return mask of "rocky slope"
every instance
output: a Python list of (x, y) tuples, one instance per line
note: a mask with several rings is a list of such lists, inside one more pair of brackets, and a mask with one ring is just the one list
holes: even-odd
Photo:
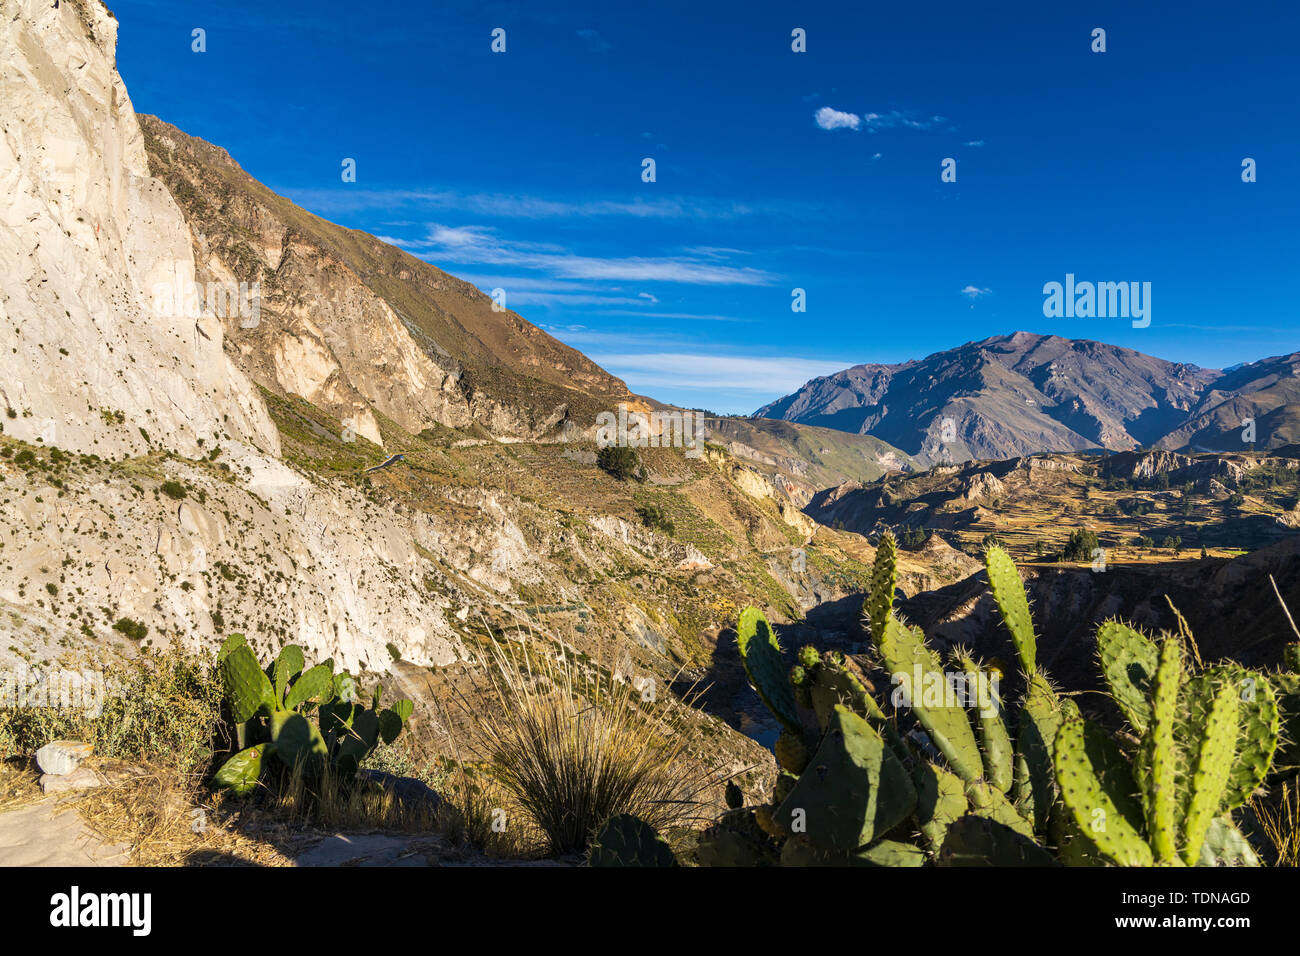
[(631, 398), (625, 385), (575, 350), (559, 342), (510, 311), (494, 311), (491, 300), (473, 286), (370, 235), (328, 223), (275, 194), (244, 172), (225, 150), (189, 136), (153, 116), (140, 118), (151, 169), (171, 189), (192, 228), (199, 281), (229, 287), (257, 283), (261, 294), (259, 316), (227, 314), (225, 328), (236, 362), (255, 382), (278, 392), (296, 394), (344, 419), (354, 419), (358, 433), (376, 442), (379, 434), (375, 413), (383, 413), (411, 434), (439, 426), (478, 429), (494, 438), (556, 437), (569, 421), (579, 432), (594, 430), (596, 413)]
[[(220, 151), (135, 114), (113, 63), (116, 22), (97, 0), (0, 0), (0, 177), (13, 199), (0, 220), (0, 249), (13, 265), (0, 276), (0, 344), (10, 356), (0, 389), (8, 413), (0, 422), (0, 667), (127, 654), (176, 642), (213, 649), (229, 631), (241, 630), (264, 656), (290, 640), (347, 668), (388, 672), (395, 651), (407, 665), (458, 672), (493, 634), (565, 644), (595, 661), (667, 680), (682, 667), (701, 675), (738, 607), (757, 601), (779, 617), (861, 586), (860, 570), (833, 545), (809, 545), (813, 526), (780, 480), (721, 450), (690, 460), (678, 449), (647, 450), (645, 483), (617, 481), (595, 466), (594, 413), (630, 398), (621, 382), (511, 313), (498, 313), (469, 285), (364, 235), (319, 221), (253, 183)], [(262, 285), (256, 322), (219, 297), (210, 309), (181, 299), (254, 281)], [(747, 767), (769, 761), (745, 739), (718, 726), (719, 752)], [(810, 555), (806, 568), (790, 555), (805, 545)], [(394, 450), (404, 457), (374, 471)]]
[(754, 414), (871, 435), (930, 462), (1007, 458), (1047, 451), (1126, 450), (1140, 445), (1234, 451), (1243, 449), (1242, 420), (1255, 417), (1258, 447), (1275, 447), (1300, 438), (1300, 376), (1296, 356), (1264, 360), (1228, 373), (1170, 362), (1104, 343), (1019, 332), (968, 344), (900, 365), (861, 365), (809, 382), (797, 392), (760, 409)]

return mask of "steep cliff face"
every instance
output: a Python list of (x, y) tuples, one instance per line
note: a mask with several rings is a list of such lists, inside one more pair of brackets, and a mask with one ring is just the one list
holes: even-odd
[(117, 23), (100, 3), (3, 0), (0, 12), (0, 189), (6, 197), (0, 220), (0, 354), (5, 355), (0, 390), (6, 435), (108, 457), (138, 453), (152, 444), (195, 455), (204, 443), (243, 442), (275, 455), (278, 436), (254, 387), (224, 354), (222, 325), (208, 310), (167, 308), (154, 293), (159, 288), (191, 287), (195, 278), (190, 232), (166, 187), (150, 175), (141, 130), (114, 62)]
[(308, 213), (254, 180), (223, 150), (151, 116), (141, 118), (151, 168), (171, 188), (193, 230), (200, 279), (232, 287), (258, 284), (261, 309), (256, 317), (226, 313), (226, 330), (239, 366), (259, 384), (276, 392), (297, 394), (342, 419), (353, 419), (358, 433), (379, 443), (378, 412), (413, 434), (435, 427), (474, 428), (491, 437), (513, 439), (555, 438), (566, 421), (579, 431), (593, 430), (597, 413), (631, 397), (624, 383), (512, 312), (494, 310), (490, 299), (474, 287), (367, 234), (337, 226)]

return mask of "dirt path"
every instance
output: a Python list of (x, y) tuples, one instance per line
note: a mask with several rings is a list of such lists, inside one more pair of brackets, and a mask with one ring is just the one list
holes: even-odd
[(129, 847), (106, 843), (89, 829), (72, 807), (61, 807), (56, 798), (47, 798), (20, 808), (0, 813), (0, 867), (29, 866), (110, 866), (127, 864), (129, 857)]

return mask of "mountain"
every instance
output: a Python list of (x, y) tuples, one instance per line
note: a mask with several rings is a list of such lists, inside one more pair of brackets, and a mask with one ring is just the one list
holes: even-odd
[(567, 421), (584, 430), (594, 427), (597, 412), (632, 398), (624, 383), (511, 311), (495, 311), (491, 299), (473, 286), (370, 235), (322, 220), (252, 179), (223, 149), (188, 135), (154, 116), (139, 117), (151, 172), (172, 192), (193, 233), (196, 274), (201, 285), (258, 284), (261, 305), (256, 318), (227, 309), (224, 332), (236, 363), (255, 382), (279, 394), (296, 394), (342, 418), (354, 418), (358, 433), (378, 443), (377, 412), (414, 434), (430, 428), (477, 426), (485, 437), (534, 438), (558, 432)]
[(1255, 416), (1258, 446), (1272, 447), (1300, 439), (1300, 355), (1268, 359), (1225, 372), (1165, 361), (1133, 350), (1092, 341), (1018, 332), (967, 344), (906, 363), (862, 365), (810, 381), (798, 391), (758, 410), (755, 415), (876, 436), (906, 453), (930, 462), (1009, 458), (1042, 452), (1125, 449), (1146, 445), (1177, 449), (1243, 450), (1242, 420)]
[(99, 0), (0, 0), (0, 178), (9, 201), (0, 215), (0, 344), (9, 360), (0, 387), (0, 479), (7, 507), (0, 521), (0, 669), (136, 657), (171, 645), (213, 651), (235, 630), (266, 660), (288, 642), (368, 676), (410, 666), (460, 679), (501, 636), (568, 648), (601, 665), (669, 683), (680, 673), (712, 684), (707, 722), (722, 765), (748, 776), (773, 758), (731, 726), (762, 710), (741, 668), (712, 670), (740, 607), (758, 603), (778, 621), (866, 586), (871, 552), (860, 538), (817, 527), (800, 509), (817, 486), (877, 474), (898, 454), (877, 439), (778, 422), (727, 428), (696, 457), (675, 448), (639, 449), (644, 481), (619, 480), (599, 467), (594, 433), (599, 411), (663, 408), (514, 313), (497, 311), (474, 287), (373, 237), (320, 220), (250, 179), (224, 151), (135, 111), (114, 64), (117, 22)]

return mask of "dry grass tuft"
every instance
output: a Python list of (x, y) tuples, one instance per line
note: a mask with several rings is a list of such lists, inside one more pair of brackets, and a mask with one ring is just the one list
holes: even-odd
[(33, 760), (29, 758), (11, 758), (0, 762), (0, 812), (22, 806), (36, 801), (44, 797), (38, 782), (38, 771)]
[(1300, 867), (1300, 786), (1293, 782), (1283, 783), (1275, 796), (1254, 799), (1251, 804), (1261, 830), (1276, 854), (1275, 866), (1286, 867)]
[(391, 790), (371, 781), (345, 778), (337, 773), (329, 762), (324, 762), (312, 773), (305, 772), (301, 762), (293, 770), (284, 772), (273, 794), (275, 816), (280, 820), (303, 826), (317, 826), (332, 829), (354, 829), (373, 828), (387, 831), (428, 832), (435, 828), (437, 815), (427, 803), (398, 800)]
[(516, 841), (538, 843), (550, 855), (583, 853), (596, 829), (617, 813), (635, 813), (666, 836), (697, 826), (711, 818), (705, 793), (718, 787), (718, 775), (706, 769), (692, 749), (691, 710), (667, 693), (647, 697), (627, 683), (613, 680), (599, 669), (578, 663), (567, 651), (534, 639), (525, 644), (494, 645), (489, 663), (488, 707), (482, 699), (473, 705), (462, 696), (459, 702), (474, 719), (478, 736), (469, 744), (500, 791), (481, 795), (479, 813), (497, 796), (504, 795), (524, 821), (522, 828), (512, 818), (510, 805), (491, 807), (489, 817), (514, 829)]

